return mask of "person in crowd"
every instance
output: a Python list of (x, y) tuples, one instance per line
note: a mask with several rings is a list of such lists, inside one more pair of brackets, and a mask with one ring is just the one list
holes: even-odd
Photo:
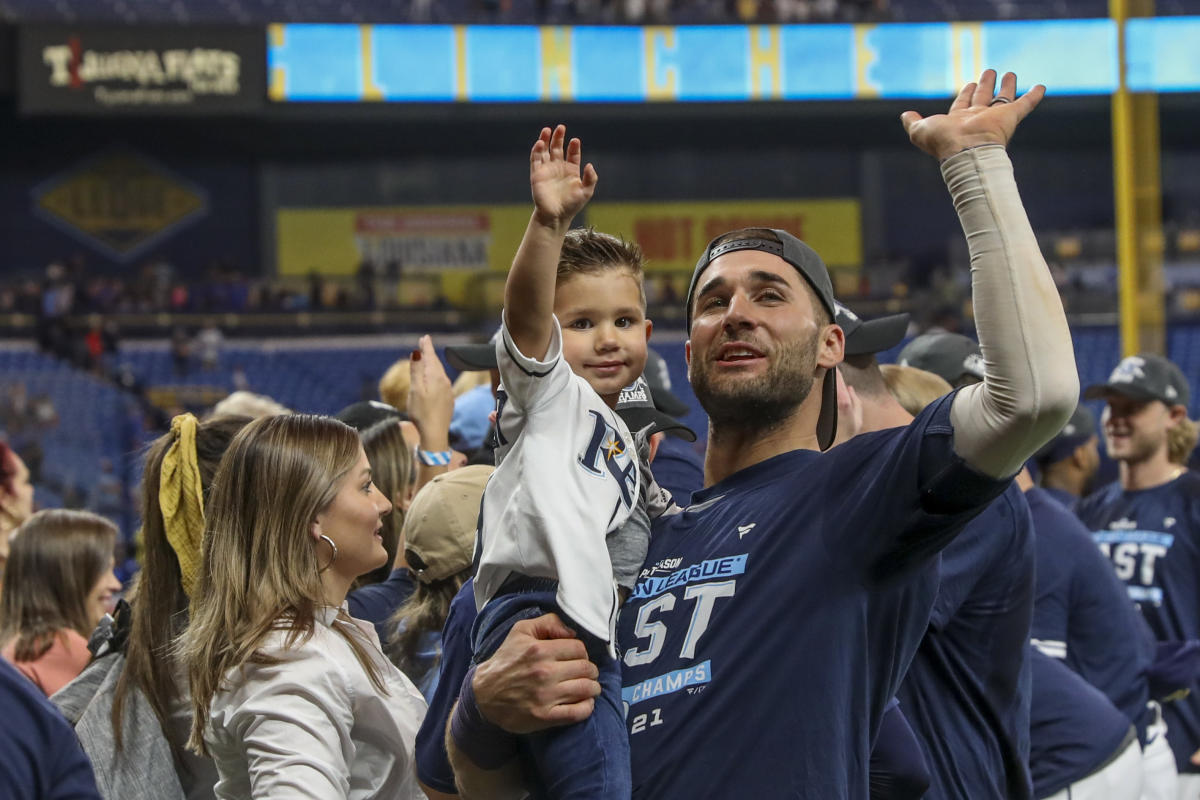
[(13, 532), (33, 513), (34, 503), (34, 488), (30, 480), (30, 473), (21, 457), (6, 442), (0, 441), (0, 585), (2, 585), (4, 570), (10, 550), (10, 539)]
[(0, 783), (6, 800), (100, 800), (93, 777), (91, 766), (67, 723), (41, 692), (8, 662), (0, 659), (0, 749)]
[(979, 344), (968, 336), (952, 332), (926, 333), (916, 337), (905, 346), (898, 355), (897, 362), (900, 366), (911, 366), (939, 376), (955, 388), (984, 380), (985, 368), (984, 358)]
[(471, 454), (482, 446), (490, 426), (490, 415), (495, 405), (492, 371), (486, 370), (463, 371), (454, 381), (454, 414), (450, 427), (451, 442), (457, 450)]
[[(1037, 552), (1036, 589), (1031, 637), (1033, 645), (1048, 656), (1056, 658), (1104, 694), (1135, 728), (1141, 746), (1143, 765), (1143, 793), (1146, 800), (1175, 800), (1177, 779), (1174, 759), (1167, 743), (1158, 703), (1151, 696), (1149, 669), (1156, 655), (1153, 637), (1104, 555), (1096, 548), (1089, 530), (1046, 489), (1035, 486), (1026, 469), (1016, 477), (1029, 504), (1034, 524)], [(1084, 425), (1092, 419), (1090, 412), (1082, 415), (1078, 408), (1059, 435), (1039, 452), (1073, 453), (1093, 434)]]
[(412, 679), (427, 699), (431, 698), (437, 682), (441, 634), (452, 600), (471, 575), (479, 510), (485, 485), (495, 468), (475, 464), (437, 476), (417, 495), (405, 517), (402, 538), (408, 568), (416, 580), (416, 590), (387, 622), (392, 632), (385, 644), (385, 650), (396, 666)]
[(247, 417), (254, 419), (266, 416), (289, 414), (290, 410), (270, 397), (244, 390), (236, 390), (215, 404), (208, 415), (209, 418), (234, 416)]
[(380, 400), (402, 412), (408, 412), (408, 398), (412, 383), (412, 366), (411, 359), (401, 359), (394, 362), (385, 372), (379, 381), (378, 388)]
[(1063, 431), (1036, 454), (1033, 460), (1039, 474), (1038, 481), (1041, 490), (1068, 509), (1073, 511), (1080, 498), (1089, 495), (1100, 464), (1096, 421), (1094, 415), (1087, 407), (1081, 403)]
[[(842, 360), (844, 333), (833, 322), (832, 284), (819, 255), (784, 231), (749, 229), (720, 236), (708, 246), (694, 271), (687, 302), (689, 377), (710, 422), (703, 488), (685, 512), (658, 518), (642, 577), (619, 620), (635, 797), (770, 796), (784, 786), (796, 797), (841, 798), (866, 796), (871, 738), (927, 628), (938, 589), (937, 554), (974, 517), (1006, 489), (1026, 459), (1064, 425), (1079, 396), (1069, 331), (1057, 293), (1017, 194), (1005, 147), (1017, 125), (1041, 100), (1043, 86), (1016, 99), (1016, 76), (1007, 74), (996, 94), (996, 74), (990, 70), (960, 93), (947, 113), (925, 119), (911, 110), (901, 117), (912, 142), (938, 159), (970, 247), (976, 325), (987, 356), (984, 381), (930, 405), (911, 425), (855, 437), (826, 454), (837, 430), (835, 366)], [(505, 754), (494, 729), (529, 731), (590, 716), (597, 687), (585, 647), (556, 616), (548, 615), (518, 623), (495, 653), (465, 676), (447, 742), (463, 793), (496, 785)], [(722, 728), (720, 748), (710, 745), (715, 726)]]
[[(1105, 400), (1101, 423), (1108, 455), (1119, 463), (1119, 479), (1078, 502), (1077, 513), (1126, 586), (1128, 595), (1139, 607), (1160, 645), (1200, 638), (1200, 522), (1200, 476), (1171, 461), (1171, 442), (1186, 417), (1191, 388), (1179, 367), (1159, 355), (1142, 354), (1124, 358), (1111, 373), (1107, 382), (1088, 387), (1084, 398)], [(1189, 696), (1164, 705), (1163, 714), (1178, 773), (1178, 798), (1200, 798), (1200, 681), (1191, 680)]]
[(113, 573), (115, 541), (119, 532), (110, 521), (86, 511), (44, 510), (29, 517), (14, 533), (4, 584), (0, 592), (0, 653), (49, 697), (82, 672), (91, 656), (86, 643), (94, 628), (112, 607), (122, 586)]
[(184, 748), (192, 727), (192, 712), (184, 671), (172, 653), (172, 644), (186, 626), (199, 581), (206, 501), (218, 463), (235, 435), (252, 419), (227, 415), (200, 422), (190, 413), (173, 418), (170, 431), (154, 441), (146, 451), (141, 488), (140, 569), (130, 593), (128, 623), (115, 625), (106, 656), (96, 658), (79, 677), (54, 695), (53, 700), (71, 724), (96, 770), (97, 785), (103, 797), (126, 800), (211, 800), (218, 774), (212, 760), (195, 754)]
[(403, 530), (406, 516), (415, 494), (417, 473), (414, 448), (405, 437), (399, 412), (381, 402), (355, 404), (351, 413), (344, 411), (338, 416), (361, 431), (360, 435), (371, 466), (376, 486), (392, 503), (393, 511), (383, 518), (383, 543), (388, 555), (387, 563), (378, 569), (359, 577), (347, 598), (349, 612), (353, 617), (373, 623), (382, 644), (386, 643), (391, 631), (388, 620), (413, 592), (414, 586), (405, 558)]
[(412, 761), (414, 741), (426, 704), (414, 685), (384, 657), (373, 627), (346, 614), (345, 597), (356, 578), (387, 563), (381, 535), (382, 519), (392, 506), (373, 484), (370, 464), (356, 431), (336, 420), (306, 414), (261, 418), (249, 424), (234, 438), (217, 471), (207, 507), (199, 587), (178, 649), (189, 674), (193, 724), (188, 746), (215, 759), (219, 778), (213, 792), (217, 798), (294, 796), (376, 798), (420, 798)]
[[(1034, 789), (1029, 773), (1031, 676), (1027, 650), (1034, 598), (1035, 543), (1028, 506), (1017, 484), (1012, 483), (943, 550), (940, 582), (928, 628), (897, 694), (904, 712), (923, 747), (932, 780), (926, 798), (1030, 798)], [(873, 354), (849, 355), (839, 369), (860, 406), (860, 434), (911, 424), (912, 418), (889, 392)], [(956, 335), (939, 334), (921, 351), (924, 363), (954, 365), (947, 373), (954, 377), (964, 360)], [(921, 408), (945, 395), (945, 374), (940, 380), (901, 381), (903, 392)], [(850, 350), (856, 339), (868, 337), (877, 321), (865, 323), (847, 310), (838, 316)], [(890, 348), (901, 338), (908, 320), (896, 320), (892, 337), (879, 342), (877, 351)], [(911, 380), (915, 372), (901, 373)]]

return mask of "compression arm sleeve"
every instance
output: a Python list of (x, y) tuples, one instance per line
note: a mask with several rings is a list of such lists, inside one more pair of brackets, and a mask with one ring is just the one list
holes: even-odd
[(1062, 304), (1019, 197), (1010, 161), (1004, 148), (998, 145), (968, 149), (942, 162), (942, 172), (967, 239), (970, 256), (973, 300), (978, 337), (985, 361), (986, 380), (957, 392), (951, 411), (955, 450), (971, 467), (997, 479), (1014, 475), (1039, 446), (1057, 434), (1077, 405), (1079, 384), (1070, 334)]

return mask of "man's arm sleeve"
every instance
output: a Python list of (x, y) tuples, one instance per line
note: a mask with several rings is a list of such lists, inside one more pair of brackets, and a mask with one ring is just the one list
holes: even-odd
[(951, 413), (955, 435), (955, 450), (974, 468), (993, 477), (1013, 476), (1039, 446), (1059, 432), (1078, 403), (1079, 384), (1070, 334), (1062, 304), (1020, 200), (1008, 155), (999, 145), (968, 149), (942, 162), (942, 172), (964, 231), (970, 254), (973, 300), (977, 332), (985, 363), (986, 380), (957, 393)]

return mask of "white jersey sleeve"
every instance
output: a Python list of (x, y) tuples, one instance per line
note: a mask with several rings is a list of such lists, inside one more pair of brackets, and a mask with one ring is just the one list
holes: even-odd
[(482, 505), (478, 568), (474, 583), (477, 608), (482, 609), (513, 574), (534, 578), (552, 578), (559, 582), (556, 600), (571, 621), (602, 641), (612, 643), (618, 599), (605, 537), (624, 523), (639, 500), (640, 468), (636, 442), (621, 418), (608, 407), (585, 380), (573, 372), (562, 356), (562, 332), (556, 319), (547, 353), (542, 362), (519, 352), (505, 327), (497, 341), (497, 359), (501, 377), (497, 409), (496, 471), (487, 484)]

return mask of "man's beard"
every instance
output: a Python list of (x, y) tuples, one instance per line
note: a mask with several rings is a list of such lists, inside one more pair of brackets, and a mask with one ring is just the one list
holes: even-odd
[(813, 386), (816, 363), (817, 340), (813, 338), (784, 345), (778, 349), (775, 363), (770, 365), (766, 374), (751, 378), (728, 374), (714, 380), (712, 363), (703, 357), (693, 358), (689, 376), (694, 394), (708, 415), (715, 435), (722, 430), (757, 432), (772, 430), (789, 418), (808, 396)]

